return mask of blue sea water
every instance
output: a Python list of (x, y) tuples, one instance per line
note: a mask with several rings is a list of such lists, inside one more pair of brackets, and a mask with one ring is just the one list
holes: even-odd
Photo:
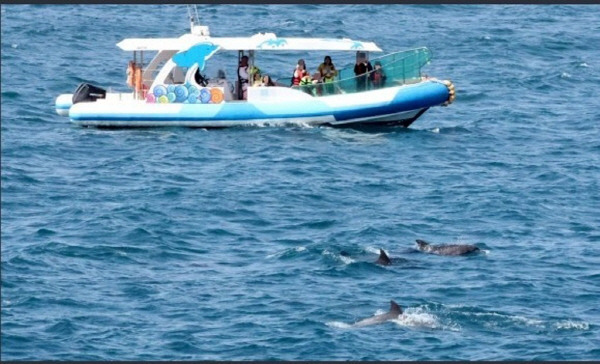
[[(183, 129), (101, 130), (76, 127), (54, 112), (54, 99), (85, 81), (116, 90), (125, 90), (125, 65), (130, 56), (114, 45), (127, 37), (175, 37), (188, 31), (186, 6), (166, 6), (1, 5), (1, 360), (126, 360), (354, 360), (585, 360), (600, 359), (600, 26), (600, 6), (450, 5), (446, 6), (316, 5), (200, 5), (201, 18), (215, 36), (242, 36), (270, 30), (285, 36), (347, 37), (375, 41), (386, 52), (427, 45), (435, 56), (425, 73), (455, 82), (458, 97), (452, 106), (431, 108), (412, 127), (363, 130), (295, 126), (236, 128), (221, 130)], [(466, 257), (446, 257), (423, 254), (414, 249), (417, 237), (437, 243), (477, 244), (484, 252)], [(324, 54), (271, 53), (257, 60), (283, 78), (301, 55), (315, 69)], [(392, 298), (406, 310), (398, 320), (375, 326), (353, 329), (352, 322), (386, 311)], [(399, 261), (387, 268), (373, 264), (381, 247)], [(353, 57), (335, 52), (333, 61), (339, 66), (351, 62)], [(221, 56), (220, 60), (231, 75), (236, 62)]]

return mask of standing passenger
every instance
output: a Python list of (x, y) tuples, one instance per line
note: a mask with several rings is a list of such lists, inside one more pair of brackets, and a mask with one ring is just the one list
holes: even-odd
[(356, 91), (362, 91), (366, 90), (368, 74), (374, 69), (368, 60), (367, 60), (365, 55), (362, 54), (357, 57), (357, 62), (354, 68), (354, 72), (356, 76)]
[(240, 85), (239, 86), (242, 91), (243, 89), (242, 95), (242, 99), (245, 100), (247, 99), (247, 90), (249, 77), (248, 70), (248, 56), (243, 56), (240, 61), (240, 63), (238, 69), (238, 73)]

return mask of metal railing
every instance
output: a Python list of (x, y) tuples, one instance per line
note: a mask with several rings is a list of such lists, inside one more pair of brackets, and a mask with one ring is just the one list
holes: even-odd
[[(338, 70), (338, 74), (333, 82), (317, 83), (294, 86), (292, 87), (308, 93), (314, 96), (323, 96), (335, 94), (343, 94), (361, 92), (374, 89), (391, 87), (418, 82), (421, 80), (421, 68), (431, 61), (431, 53), (428, 48), (423, 47), (410, 50), (393, 53), (369, 60), (374, 70), (358, 76), (354, 75), (354, 66), (349, 67)], [(374, 68), (378, 62), (381, 66), (383, 73), (374, 78), (374, 73), (378, 71)]]

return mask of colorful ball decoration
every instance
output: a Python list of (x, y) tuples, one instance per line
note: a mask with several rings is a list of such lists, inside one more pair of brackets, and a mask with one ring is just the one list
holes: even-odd
[(206, 88), (202, 88), (200, 91), (200, 101), (205, 104), (209, 102), (211, 98), (211, 94), (209, 90)]
[(188, 99), (189, 93), (188, 89), (184, 86), (183, 85), (179, 85), (174, 89), (174, 93), (176, 97), (176, 102), (182, 102)]
[(216, 104), (220, 103), (224, 100), (224, 96), (222, 91), (218, 88), (212, 88), (210, 92), (211, 94), (211, 101)]
[(161, 97), (162, 96), (167, 94), (167, 89), (165, 86), (161, 85), (157, 85), (153, 90), (153, 93), (154, 95), (157, 99)]
[(185, 85), (188, 90), (189, 94), (199, 92), (196, 86), (193, 85), (188, 83), (188, 84)]
[(188, 97), (187, 101), (191, 104), (193, 104), (198, 103), (199, 93), (191, 93)]
[(224, 102), (224, 96), (223, 91), (219, 88), (203, 88), (199, 89), (195, 86), (188, 83), (182, 85), (159, 85), (155, 86), (151, 93), (146, 94), (146, 103), (181, 103), (192, 104), (201, 103), (205, 104), (210, 103), (218, 104)]

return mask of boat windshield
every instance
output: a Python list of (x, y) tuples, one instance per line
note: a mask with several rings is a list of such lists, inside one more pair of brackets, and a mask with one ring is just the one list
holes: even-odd
[(339, 70), (337, 76), (333, 82), (315, 83), (293, 86), (293, 88), (301, 90), (315, 96), (323, 96), (335, 94), (344, 94), (360, 92), (374, 89), (392, 87), (419, 82), (421, 79), (421, 68), (430, 62), (431, 58), (431, 53), (428, 48), (423, 47), (406, 51), (402, 51), (369, 60), (374, 70), (361, 75), (356, 76), (354, 72), (354, 66), (347, 67)]

